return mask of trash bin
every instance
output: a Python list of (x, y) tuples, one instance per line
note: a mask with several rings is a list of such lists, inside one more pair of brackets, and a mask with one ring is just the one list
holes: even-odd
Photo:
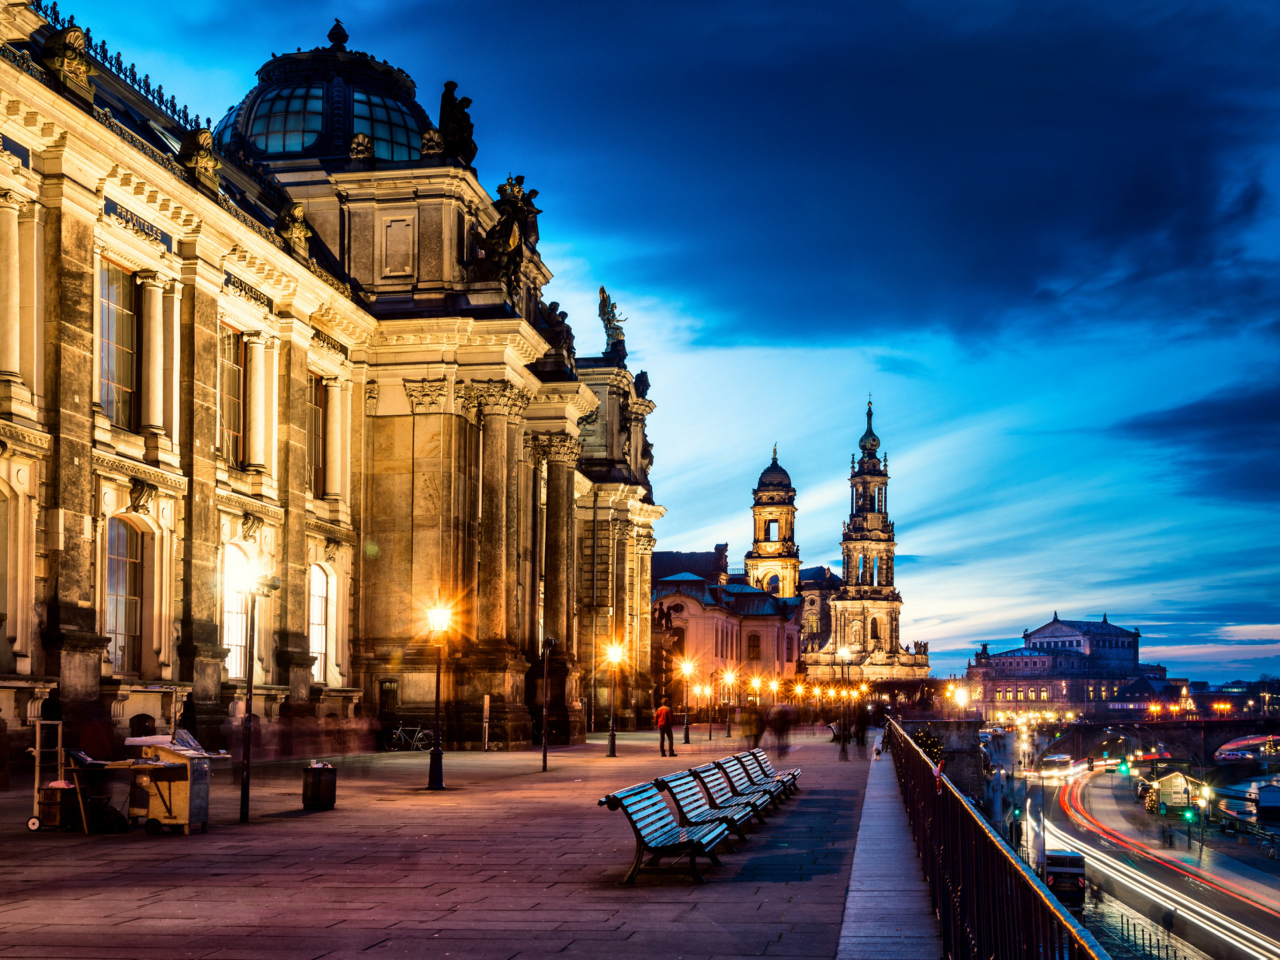
[(332, 810), (336, 803), (336, 770), (330, 764), (314, 762), (304, 768), (303, 787), (303, 808), (315, 810)]

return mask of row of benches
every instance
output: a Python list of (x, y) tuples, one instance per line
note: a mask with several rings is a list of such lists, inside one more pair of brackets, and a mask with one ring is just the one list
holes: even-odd
[[(601, 799), (599, 805), (623, 812), (634, 831), (637, 845), (635, 859), (623, 883), (633, 883), (647, 852), (651, 855), (646, 867), (657, 868), (663, 856), (688, 856), (691, 874), (697, 882), (706, 882), (698, 868), (697, 857), (702, 856), (715, 865), (721, 865), (714, 848), (724, 842), (729, 852), (736, 852), (727, 842), (730, 832), (745, 842), (745, 826), (754, 819), (763, 826), (766, 814), (778, 810), (782, 801), (796, 792), (800, 768), (777, 772), (764, 751), (757, 749), (620, 790)], [(676, 807), (674, 814), (659, 791), (669, 792)]]

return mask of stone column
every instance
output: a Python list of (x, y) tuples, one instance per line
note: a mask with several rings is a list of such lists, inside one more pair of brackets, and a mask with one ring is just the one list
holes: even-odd
[(245, 412), (247, 439), (246, 452), (246, 466), (252, 470), (260, 471), (265, 469), (266, 459), (266, 429), (268, 414), (266, 407), (267, 383), (266, 358), (266, 339), (261, 330), (245, 334), (248, 374), (247, 408)]
[(20, 311), (20, 274), (18, 212), (25, 205), (18, 194), (11, 192), (0, 192), (0, 381), (21, 382), (20, 367), (21, 342)]
[(569, 635), (572, 611), (571, 575), (574, 558), (574, 474), (582, 449), (581, 441), (566, 435), (546, 436), (547, 480), (545, 611), (544, 620), (544, 634), (560, 640), (559, 651), (561, 655), (570, 649), (572, 639)]
[[(505, 635), (510, 643), (517, 644), (524, 640), (519, 607), (519, 568), (520, 522), (519, 499), (520, 476), (523, 448), (523, 436), (522, 421), (518, 415), (512, 415), (507, 422), (506, 436), (507, 458), (507, 479), (505, 548), (507, 577), (505, 586), (506, 622)], [(527, 398), (522, 406), (527, 406)]]
[(482, 437), (481, 518), (477, 593), (479, 601), (478, 639), (483, 644), (513, 640), (507, 634), (508, 579), (515, 575), (508, 566), (507, 538), (507, 511), (510, 482), (510, 466), (508, 452), (508, 420), (522, 410), (529, 400), (515, 385), (505, 381), (488, 381), (475, 384), (483, 418)]
[(164, 363), (164, 345), (163, 304), (164, 282), (155, 272), (139, 273), (142, 289), (142, 350), (144, 367), (142, 379), (142, 432), (154, 435), (163, 435)]
[(335, 377), (326, 377), (323, 382), (325, 390), (325, 430), (324, 499), (331, 501), (341, 500), (342, 484), (342, 419), (341, 386), (339, 379)]
[[(651, 585), (651, 570), (652, 556), (656, 542), (655, 538), (642, 531), (636, 537), (637, 566), (635, 595), (637, 603), (636, 628), (640, 661), (637, 665), (638, 683), (644, 685), (649, 692), (655, 690), (659, 679), (655, 674), (653, 655), (652, 626), (652, 617), (645, 614), (646, 601), (652, 596)], [(641, 690), (641, 707), (648, 717), (657, 705), (645, 690)], [(673, 677), (665, 677), (666, 682)]]

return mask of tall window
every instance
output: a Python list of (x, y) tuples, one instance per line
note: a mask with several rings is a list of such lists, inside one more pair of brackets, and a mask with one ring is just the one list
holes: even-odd
[(397, 102), (359, 89), (352, 89), (353, 133), (365, 133), (373, 139), (375, 157), (391, 160), (417, 159), (421, 153), (421, 133), (416, 119)]
[(136, 290), (133, 275), (113, 264), (104, 262), (100, 274), (100, 405), (113, 424), (128, 430), (137, 430), (140, 411), (139, 394), (140, 360), (140, 334), (136, 308)]
[(313, 679), (318, 682), (324, 682), (326, 675), (325, 667), (326, 663), (328, 626), (327, 621), (328, 593), (328, 578), (324, 569), (318, 565), (313, 565), (310, 570), (309, 632), (309, 653), (315, 660), (312, 669)]
[(794, 662), (794, 655), (793, 636), (788, 633), (786, 640), (786, 662)]
[(241, 467), (244, 463), (244, 427), (245, 351), (243, 336), (232, 328), (223, 325), (220, 329), (218, 370), (219, 382), (219, 451), (231, 466)]
[(880, 631), (878, 618), (872, 618), (870, 625), (870, 636), (872, 640), (880, 639)]
[(241, 589), (248, 577), (248, 560), (239, 548), (232, 546), (226, 549), (224, 565), (222, 627), (222, 643), (229, 651), (227, 662), (230, 679), (246, 679), (247, 661), (248, 595)]
[(755, 634), (750, 634), (747, 639), (747, 658), (750, 660), (760, 660), (760, 636)]
[(106, 628), (114, 674), (138, 674), (141, 670), (141, 597), (142, 575), (141, 535), (132, 527), (123, 521), (112, 519), (107, 523), (107, 559)]
[(324, 494), (324, 472), (325, 446), (324, 425), (326, 401), (326, 394), (322, 377), (309, 377), (307, 408), (307, 441), (309, 476), (312, 496), (319, 498)]

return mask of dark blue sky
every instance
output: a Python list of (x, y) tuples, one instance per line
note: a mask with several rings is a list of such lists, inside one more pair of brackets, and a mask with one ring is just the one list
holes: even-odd
[(241, 3), (233, 1), (154, 9), (136, 2), (73, 4), (78, 19), (201, 113), (218, 117), (252, 85), (254, 70), (274, 52), (319, 45), (336, 15), (360, 48), (409, 70), (433, 119), (444, 79), (473, 99), (480, 177), (490, 189), (513, 171), (541, 191), (543, 251), (557, 277), (547, 295), (568, 305), (583, 351), (597, 338), (593, 289), (603, 281), (623, 307), (635, 369), (648, 368), (654, 385), (655, 494), (670, 509), (658, 532), (666, 548), (701, 549), (728, 539), (735, 557), (748, 549), (750, 489), (774, 441), (801, 494), (798, 534), (805, 563), (837, 563), (848, 466), (870, 390), (894, 478), (890, 504), (898, 524), (906, 639), (930, 639), (940, 673), (961, 668), (975, 641), (1008, 639), (1052, 616), (1101, 617), (1143, 628), (1147, 656), (1206, 680), (1280, 670), (1279, 508), (1280, 504), (1280, 311), (1280, 4), (1246, 2), (1023, 3), (986, 0), (808, 3)]

